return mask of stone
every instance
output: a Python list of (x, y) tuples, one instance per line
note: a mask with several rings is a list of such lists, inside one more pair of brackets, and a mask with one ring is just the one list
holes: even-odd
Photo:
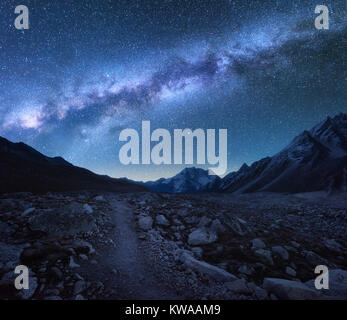
[(330, 250), (338, 253), (342, 252), (342, 247), (336, 240), (332, 239), (327, 239), (324, 241), (324, 245)]
[(63, 273), (59, 268), (54, 266), (50, 269), (50, 273), (54, 280), (59, 281), (63, 279)]
[(269, 250), (259, 249), (255, 251), (255, 255), (264, 263), (269, 265), (273, 265), (273, 261), (271, 253)]
[(209, 223), (210, 225), (211, 219), (205, 216), (203, 216), (200, 220), (198, 224), (198, 227), (201, 228), (206, 227)]
[(212, 221), (210, 229), (218, 235), (226, 232), (226, 229), (222, 224), (219, 219), (216, 219)]
[(238, 272), (246, 275), (250, 275), (249, 276), (253, 274), (255, 270), (254, 269), (253, 267), (245, 265), (242, 266), (241, 265), (238, 269)]
[(188, 243), (191, 245), (196, 246), (209, 244), (215, 242), (218, 238), (215, 232), (208, 230), (204, 228), (200, 228), (193, 231), (193, 232), (189, 234), (188, 239)]
[(73, 258), (74, 257), (70, 256), (69, 265), (70, 268), (76, 268), (80, 267), (80, 265), (74, 262)]
[(203, 261), (200, 261), (194, 258), (189, 254), (185, 252), (183, 252), (181, 259), (183, 260), (184, 264), (187, 268), (191, 269), (201, 274), (205, 275), (214, 279), (215, 280), (223, 282), (237, 280), (238, 278), (232, 274), (222, 269), (207, 263)]
[(63, 299), (59, 296), (48, 296), (43, 298), (45, 299), (43, 300), (54, 300), (54, 301), (58, 300), (62, 300)]
[(21, 264), (20, 261), (20, 257), (22, 250), (23, 252), (24, 246), (22, 245), (12, 245), (1, 242), (0, 243), (0, 263), (4, 265), (5, 267), (9, 269), (13, 269), (17, 266)]
[(226, 288), (232, 292), (234, 292), (240, 294), (245, 294), (247, 295), (252, 294), (253, 291), (248, 287), (246, 281), (243, 279), (239, 279), (231, 282), (227, 282), (224, 284)]
[(302, 254), (305, 258), (312, 266), (323, 265), (329, 265), (328, 261), (327, 261), (314, 252), (312, 251), (304, 250), (303, 249)]
[(285, 270), (286, 274), (291, 275), (289, 276), (295, 277), (296, 275), (296, 271), (292, 268), (288, 266), (287, 266)]
[(88, 204), (84, 204), (83, 206), (83, 210), (84, 209), (86, 213), (91, 214), (93, 213), (93, 208)]
[(169, 226), (170, 224), (170, 223), (167, 218), (163, 215), (158, 215), (156, 218), (156, 222), (158, 225), (165, 226)]
[(35, 211), (35, 208), (31, 207), (31, 208), (26, 209), (22, 214), (21, 216), (24, 217)]
[(265, 243), (260, 239), (258, 238), (254, 239), (252, 241), (252, 250), (263, 249), (267, 248), (266, 247)]
[(100, 202), (104, 202), (105, 200), (103, 196), (101, 195), (94, 197), (94, 201)]
[(79, 257), (81, 260), (86, 261), (88, 260), (88, 256), (84, 254), (80, 254)]
[(311, 289), (306, 285), (302, 282), (276, 278), (265, 278), (263, 283), (263, 287), (270, 293), (275, 294), (278, 298), (286, 300), (304, 300), (319, 299), (319, 293)]
[(95, 215), (89, 214), (85, 211), (84, 207), (81, 203), (73, 202), (68, 205), (52, 210), (43, 212), (30, 218), (29, 223), (30, 228), (34, 231), (43, 231), (47, 233), (51, 236), (62, 236), (75, 235), (76, 233), (97, 231), (96, 223), (96, 219)]
[(79, 280), (75, 282), (73, 290), (73, 295), (75, 296), (79, 294), (85, 290), (86, 286), (86, 285), (85, 281), (81, 280)]
[(290, 244), (294, 247), (298, 249), (299, 247), (300, 249), (300, 244), (299, 243), (295, 241), (291, 241)]
[(279, 255), (283, 260), (288, 260), (289, 258), (289, 254), (288, 252), (284, 247), (280, 246), (273, 246), (272, 248), (272, 252)]
[(143, 216), (139, 218), (138, 223), (138, 224), (141, 229), (146, 231), (151, 229), (153, 224), (153, 219), (149, 216)]
[(193, 247), (191, 250), (193, 253), (197, 258), (201, 258), (203, 254), (203, 249), (200, 247)]

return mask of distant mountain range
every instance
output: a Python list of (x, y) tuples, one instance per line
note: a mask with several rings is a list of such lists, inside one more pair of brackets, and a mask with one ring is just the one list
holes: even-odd
[(267, 157), (255, 162), (249, 166), (245, 164), (237, 171), (229, 174), (222, 179), (217, 176), (208, 175), (208, 171), (198, 168), (186, 168), (173, 177), (167, 179), (163, 178), (156, 181), (146, 182), (136, 182), (126, 179), (117, 179), (95, 174), (88, 170), (74, 166), (60, 157), (50, 158), (23, 143), (13, 143), (4, 138), (0, 138), (0, 192), (31, 191), (61, 191), (91, 189), (117, 192), (130, 191), (144, 191), (148, 189), (155, 192), (184, 193), (199, 192), (218, 192), (245, 193), (261, 191), (284, 192), (294, 193), (327, 190), (347, 190), (347, 115), (342, 113), (332, 118), (328, 118), (314, 127), (309, 131), (305, 131), (293, 139), (289, 145), (278, 153), (271, 157)]
[(213, 175), (208, 175), (208, 171), (198, 168), (185, 168), (179, 173), (173, 177), (167, 179), (163, 178), (156, 181), (145, 182), (140, 184), (152, 191), (157, 192), (180, 193), (202, 192), (213, 191), (217, 189), (221, 181), (220, 177)]
[(172, 178), (143, 183), (141, 184), (153, 191), (179, 193), (209, 191), (239, 193), (246, 193), (260, 191), (285, 192), (294, 193), (325, 190), (329, 191), (347, 189), (347, 115), (342, 113), (332, 118), (328, 118), (314, 127), (309, 131), (305, 131), (293, 139), (287, 147), (272, 157), (267, 157), (255, 162), (251, 165), (243, 164), (239, 170), (231, 173), (222, 179), (215, 176), (209, 176), (206, 170), (194, 168), (187, 168)]
[(104, 191), (127, 192), (144, 191), (147, 189), (133, 183), (96, 174), (86, 169), (74, 166), (60, 157), (51, 158), (44, 155), (34, 149), (23, 143), (13, 143), (4, 138), (0, 137), (0, 193), (25, 191), (36, 192), (59, 191), (85, 190), (90, 189)]

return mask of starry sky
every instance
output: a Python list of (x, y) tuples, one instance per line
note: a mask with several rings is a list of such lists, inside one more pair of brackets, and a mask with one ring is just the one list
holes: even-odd
[[(119, 163), (118, 152), (123, 143), (118, 140), (120, 131), (126, 128), (140, 129), (142, 120), (150, 120), (152, 129), (164, 128), (172, 132), (176, 128), (228, 129), (228, 172), (236, 170), (245, 162), (249, 164), (265, 156), (271, 156), (287, 145), (294, 136), (325, 118), (347, 110), (347, 1), (275, 0), (91, 0), (78, 1), (61, 0), (0, 0), (0, 135), (14, 142), (23, 141), (48, 156), (61, 156), (75, 165), (85, 167), (97, 173), (137, 180), (151, 180), (174, 175), (184, 167), (176, 165), (139, 165), (125, 166)], [(14, 26), (14, 8), (21, 4), (29, 6), (30, 30), (17, 30)], [(319, 4), (327, 5), (330, 13), (330, 30), (316, 30), (314, 26), (315, 8)]]

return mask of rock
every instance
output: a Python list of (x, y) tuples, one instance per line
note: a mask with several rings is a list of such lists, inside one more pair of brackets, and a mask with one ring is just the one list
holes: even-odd
[(273, 265), (273, 260), (271, 254), (271, 252), (269, 250), (259, 249), (255, 251), (255, 255), (264, 263), (269, 265)]
[(264, 300), (268, 298), (268, 294), (266, 290), (258, 286), (253, 283), (248, 283), (248, 287), (252, 290), (255, 297), (259, 300)]
[[(329, 296), (347, 299), (347, 270), (337, 269), (331, 269), (333, 270), (329, 270), (329, 289), (323, 289), (319, 290), (321, 293)], [(309, 287), (315, 290), (314, 279), (306, 282), (305, 284)]]
[(78, 240), (73, 243), (74, 247), (74, 249), (77, 253), (82, 254), (88, 254), (90, 255), (95, 253), (95, 249), (93, 247), (89, 242), (82, 240)]
[(319, 294), (315, 291), (311, 289), (303, 283), (298, 281), (294, 281), (276, 278), (265, 278), (263, 284), (264, 289), (271, 293), (275, 294), (278, 298), (286, 300), (308, 300), (315, 299), (319, 298)]
[(86, 213), (91, 214), (93, 213), (93, 208), (88, 204), (84, 204), (83, 206), (83, 210), (84, 209)]
[(43, 300), (61, 300), (63, 299), (59, 296), (48, 296), (43, 298), (45, 299)]
[(326, 239), (324, 242), (324, 244), (328, 249), (337, 253), (343, 252), (342, 251), (342, 247), (336, 240), (332, 239)]
[(86, 261), (88, 260), (88, 256), (84, 254), (80, 254), (79, 257), (81, 260)]
[(248, 227), (247, 222), (241, 219), (233, 217), (231, 214), (227, 213), (223, 213), (221, 217), (220, 218), (221, 223), (226, 226), (235, 234), (239, 236), (243, 236), (251, 232), (250, 228)]
[(138, 223), (138, 224), (141, 229), (146, 231), (151, 229), (153, 224), (153, 219), (149, 216), (143, 216), (139, 218)]
[(219, 219), (216, 219), (212, 221), (210, 229), (211, 230), (217, 234), (217, 235), (222, 234), (226, 232), (226, 229), (222, 224)]
[(100, 202), (104, 202), (105, 200), (103, 196), (101, 195), (94, 197), (94, 201)]
[(48, 289), (44, 292), (45, 296), (59, 296), (60, 292), (58, 289)]
[(54, 266), (50, 270), (50, 274), (53, 279), (57, 282), (63, 279), (63, 273), (59, 268)]
[(25, 246), (21, 245), (11, 245), (1, 242), (0, 243), (0, 264), (3, 264), (6, 268), (10, 269), (14, 269), (17, 266), (21, 264), (20, 261), (20, 256)]
[(82, 204), (75, 202), (70, 203), (70, 204), (60, 208), (40, 213), (38, 215), (34, 216), (29, 219), (29, 224), (30, 228), (34, 231), (43, 231), (47, 233), (51, 236), (62, 236), (75, 235), (76, 233), (97, 231), (96, 223), (96, 219), (95, 215), (89, 214), (85, 211), (84, 207)]
[(295, 241), (291, 241), (290, 244), (294, 247), (298, 249), (299, 247), (300, 249), (300, 244), (299, 243)]
[(80, 265), (74, 262), (73, 258), (74, 257), (70, 256), (69, 265), (70, 268), (76, 268), (80, 267)]
[(287, 266), (285, 270), (286, 274), (291, 275), (289, 276), (295, 277), (296, 275), (296, 271), (292, 268), (288, 266)]
[(203, 245), (209, 244), (215, 242), (218, 238), (215, 232), (208, 230), (204, 228), (200, 228), (193, 231), (193, 232), (189, 234), (188, 238), (188, 242), (189, 244), (194, 246)]
[(245, 265), (241, 266), (240, 266), (238, 270), (238, 272), (246, 275), (250, 275), (249, 276), (253, 274), (255, 270), (254, 269), (253, 267)]
[(185, 209), (180, 209), (179, 211), (178, 209), (177, 215), (181, 217), (185, 217), (189, 214), (189, 210)]
[(201, 258), (203, 254), (203, 249), (200, 247), (193, 247), (191, 250), (193, 253), (197, 258)]
[(263, 249), (265, 249), (266, 245), (265, 244), (261, 239), (257, 238), (255, 239), (253, 239), (252, 242), (252, 250)]
[(200, 220), (198, 224), (198, 228), (203, 228), (207, 226), (209, 223), (210, 225), (211, 219), (205, 216), (203, 216)]
[(226, 288), (232, 292), (234, 292), (240, 294), (245, 294), (247, 295), (252, 294), (253, 291), (248, 287), (246, 281), (243, 279), (239, 279), (231, 282), (227, 282), (224, 284)]
[(75, 298), (75, 300), (87, 300), (82, 296), (84, 295), (78, 294)]
[(303, 249), (302, 254), (305, 258), (312, 266), (323, 265), (329, 265), (328, 261), (327, 261), (314, 252), (312, 251), (304, 250)]
[(75, 296), (79, 294), (85, 290), (86, 286), (86, 285), (85, 281), (81, 280), (79, 280), (75, 282), (73, 290), (73, 295)]
[(214, 279), (218, 281), (223, 281), (221, 282), (237, 280), (238, 278), (230, 273), (222, 269), (207, 263), (206, 262), (197, 260), (194, 258), (189, 254), (185, 252), (184, 251), (181, 258), (183, 261), (185, 266), (201, 274), (205, 275)]
[(35, 208), (31, 207), (31, 208), (26, 209), (22, 214), (21, 216), (24, 217), (35, 211)]
[(280, 246), (274, 246), (273, 245), (272, 250), (275, 254), (277, 254), (284, 260), (288, 260), (289, 258), (289, 254), (288, 252), (284, 247)]
[(165, 226), (169, 226), (170, 224), (170, 223), (164, 215), (158, 215), (156, 218), (156, 222), (158, 225)]

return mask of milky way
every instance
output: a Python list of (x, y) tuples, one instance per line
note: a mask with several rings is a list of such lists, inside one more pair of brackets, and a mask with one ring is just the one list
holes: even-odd
[(117, 137), (123, 128), (140, 128), (142, 120), (151, 120), (152, 127), (172, 128), (228, 128), (228, 147), (229, 171), (268, 155), (278, 152), (296, 135), (329, 115), (347, 111), (347, 5), (345, 1), (326, 2), (330, 12), (330, 30), (315, 30), (314, 25), (316, 3), (312, 1), (197, 1), (87, 1), (76, 5), (68, 1), (21, 1), (30, 9), (30, 30), (18, 31), (13, 26), (15, 4), (12, 0), (0, 3), (0, 135), (14, 141), (24, 141), (49, 156), (61, 155), (74, 164), (116, 177), (125, 176), (138, 180), (144, 180), (170, 176), (180, 170), (181, 166), (144, 166), (123, 167), (117, 157), (120, 144)]

